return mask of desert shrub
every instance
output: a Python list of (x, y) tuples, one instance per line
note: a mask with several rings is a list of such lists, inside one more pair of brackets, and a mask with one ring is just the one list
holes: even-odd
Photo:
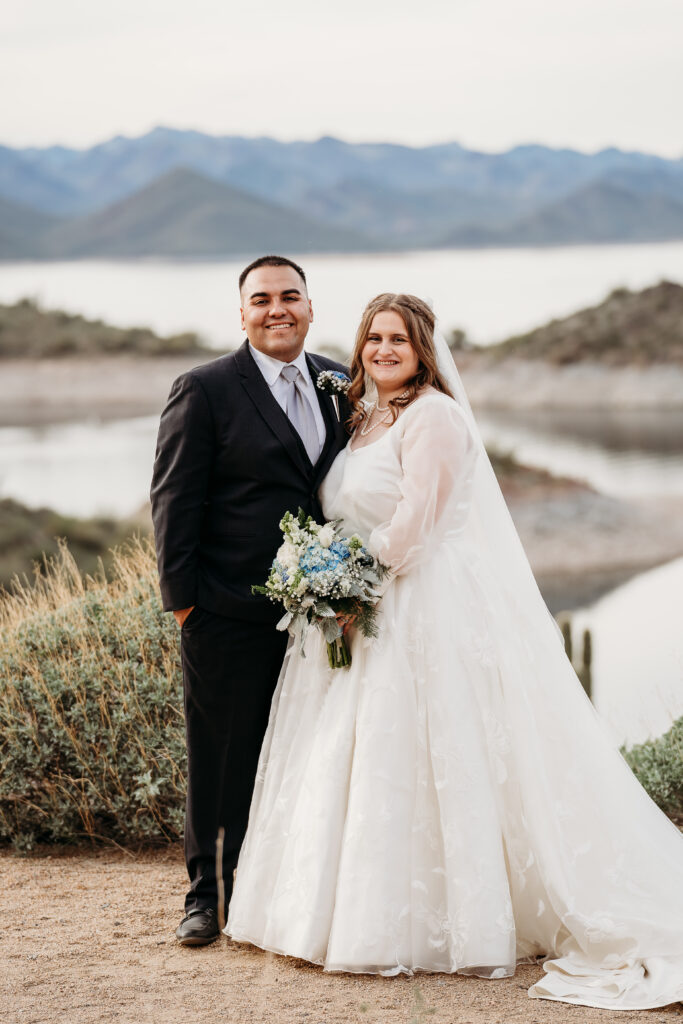
[(182, 834), (185, 759), (181, 683), (177, 631), (173, 618), (162, 613), (152, 548), (148, 541), (134, 541), (116, 554), (109, 579), (82, 578), (65, 546), (34, 585), (6, 594), (0, 605), (0, 839), (25, 850), (38, 842), (71, 842), (87, 837), (125, 843), (174, 840)]
[(658, 738), (622, 751), (633, 772), (646, 790), (659, 807), (672, 818), (683, 823), (683, 717), (680, 717), (665, 734)]

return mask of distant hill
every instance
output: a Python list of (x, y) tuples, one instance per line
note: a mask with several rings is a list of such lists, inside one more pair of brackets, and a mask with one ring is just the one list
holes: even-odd
[(332, 187), (311, 189), (306, 195), (306, 209), (319, 220), (360, 231), (393, 247), (424, 245), (430, 247), (442, 236), (444, 220), (452, 226), (469, 225), (474, 219), (482, 226), (495, 225), (511, 220), (529, 210), (530, 202), (522, 198), (503, 195), (477, 195), (456, 187), (442, 188), (430, 191), (402, 192), (373, 181), (350, 179)]
[(450, 232), (441, 239), (442, 246), (519, 246), (668, 240), (683, 238), (683, 192), (680, 201), (669, 196), (638, 193), (610, 183), (596, 182), (523, 218), (504, 228), (493, 228), (474, 226), (460, 228)]
[(658, 285), (635, 292), (625, 288), (614, 290), (601, 304), (577, 312), (561, 320), (555, 320), (526, 334), (514, 337), (482, 351), (484, 358), (496, 360), (507, 357), (542, 360), (560, 365), (586, 361), (597, 362), (611, 366), (646, 365), (657, 363), (683, 363), (683, 286), (662, 280)]
[(144, 356), (202, 355), (210, 352), (212, 356), (218, 354), (215, 349), (207, 349), (196, 334), (191, 332), (164, 338), (159, 336), (149, 328), (120, 328), (58, 310), (43, 311), (33, 300), (25, 299), (11, 306), (0, 305), (0, 359), (109, 355), (130, 354)]
[(30, 257), (39, 250), (41, 236), (50, 228), (57, 223), (57, 218), (23, 205), (5, 200), (0, 195), (0, 259)]
[[(66, 258), (81, 255), (244, 255), (277, 245), (289, 251), (356, 251), (413, 247), (543, 245), (683, 238), (683, 161), (609, 148), (591, 154), (530, 144), (494, 154), (469, 150), (456, 142), (417, 148), (385, 143), (352, 144), (327, 136), (311, 142), (282, 142), (269, 138), (223, 137), (159, 127), (138, 138), (116, 137), (82, 151), (60, 146), (18, 149), (0, 146), (0, 198), (65, 221), (45, 234), (45, 252), (35, 231), (0, 242), (0, 258), (20, 258), (27, 255)], [(233, 248), (233, 226), (248, 244)], [(267, 221), (273, 245), (261, 245)], [(219, 234), (230, 237), (230, 249), (224, 249)]]
[(351, 251), (369, 248), (368, 240), (359, 234), (320, 224), (296, 212), (279, 207), (203, 177), (185, 168), (170, 172), (137, 193), (94, 214), (61, 222), (43, 234), (39, 242), (39, 252), (43, 257), (65, 258), (105, 256), (132, 257), (159, 255), (188, 258), (239, 255), (276, 250), (295, 252)]
[(182, 167), (282, 205), (295, 206), (305, 202), (311, 190), (337, 189), (345, 182), (362, 181), (405, 194), (454, 189), (475, 196), (528, 197), (543, 204), (571, 193), (586, 184), (620, 174), (640, 175), (644, 185), (658, 177), (683, 183), (683, 162), (610, 148), (592, 154), (531, 144), (494, 154), (470, 150), (455, 142), (419, 147), (382, 143), (351, 144), (329, 136), (310, 142), (282, 142), (266, 137), (212, 136), (200, 132), (158, 127), (138, 138), (118, 136), (83, 151), (60, 146), (15, 150), (0, 146), (0, 194), (57, 215), (91, 211), (136, 192), (170, 170)]
[(75, 209), (79, 202), (78, 188), (60, 173), (53, 177), (46, 165), (49, 161), (41, 159), (38, 155), (41, 151), (21, 151), (0, 145), (0, 195), (22, 206), (27, 206), (51, 215), (61, 215)]

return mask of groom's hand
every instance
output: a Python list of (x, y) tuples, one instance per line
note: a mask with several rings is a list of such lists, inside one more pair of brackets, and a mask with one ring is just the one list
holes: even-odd
[(174, 610), (173, 614), (177, 623), (181, 629), (185, 621), (195, 606), (191, 606), (181, 610)]

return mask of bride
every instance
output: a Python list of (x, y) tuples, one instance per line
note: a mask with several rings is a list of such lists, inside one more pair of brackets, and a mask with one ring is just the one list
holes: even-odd
[(452, 359), (427, 304), (410, 295), (382, 294), (367, 306), (359, 326), (351, 370), (352, 436), (320, 488), (326, 518), (341, 518), (391, 570), (379, 607), (377, 640), (351, 635), (352, 666), (330, 671), (322, 637), (310, 635), (304, 657), (292, 644), (275, 693), (225, 932), (234, 939), (323, 965), (326, 970), (388, 974), (423, 970), (500, 978), (513, 975), (517, 960), (545, 956), (543, 977), (528, 991), (531, 996), (614, 1009), (652, 1008), (683, 999), (683, 836), (649, 799), (606, 734), (564, 653), (556, 627), (542, 600), (491, 468)]

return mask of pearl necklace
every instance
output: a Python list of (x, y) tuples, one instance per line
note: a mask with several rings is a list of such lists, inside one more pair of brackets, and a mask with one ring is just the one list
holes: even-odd
[[(370, 425), (375, 411), (382, 413), (391, 412), (390, 404), (383, 408), (379, 404), (379, 400), (375, 400), (372, 404), (371, 410), (365, 421), (360, 427), (360, 436), (366, 436), (382, 424), (389, 424), (389, 419), (383, 415), (380, 419), (376, 420), (374, 424)], [(397, 396), (398, 400), (408, 396), (410, 390), (406, 390), (401, 395)]]

